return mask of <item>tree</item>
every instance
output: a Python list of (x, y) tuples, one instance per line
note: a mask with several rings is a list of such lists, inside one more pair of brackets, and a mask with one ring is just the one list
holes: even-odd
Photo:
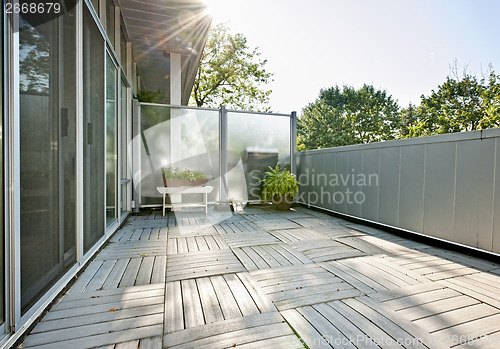
[(321, 90), (318, 99), (304, 108), (302, 115), (297, 122), (298, 150), (305, 150), (372, 142), (395, 139), (399, 132), (401, 121), (399, 106), (385, 90), (376, 90), (373, 86), (365, 84), (361, 89), (357, 90), (352, 87), (346, 86), (341, 87), (337, 86)]
[(476, 130), (500, 126), (500, 76), (496, 75), (491, 66), (489, 76), (479, 79), (468, 72), (466, 66), (462, 75), (457, 74), (456, 62), (452, 77), (448, 76), (446, 80), (436, 91), (432, 91), (430, 96), (421, 95), (421, 104), (416, 110), (416, 117), (409, 129), (408, 137), (413, 137)]
[(258, 111), (271, 111), (268, 106), (271, 90), (265, 90), (264, 85), (271, 81), (272, 74), (266, 71), (265, 66), (268, 60), (261, 60), (258, 48), (252, 49), (248, 47), (246, 37), (241, 34), (230, 34), (228, 28), (223, 24), (219, 24), (211, 28), (208, 39), (201, 57), (191, 96), (192, 102), (199, 107), (212, 107), (217, 108), (225, 104), (228, 108)]

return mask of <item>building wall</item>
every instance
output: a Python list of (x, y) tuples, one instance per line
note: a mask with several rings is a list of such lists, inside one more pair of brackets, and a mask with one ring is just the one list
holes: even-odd
[(358, 145), (302, 152), (297, 154), (298, 179), (301, 183), (298, 201), (307, 204), (359, 218), (500, 254), (500, 157), (500, 129), (485, 130), (434, 136), (362, 145)]
[(130, 210), (131, 183), (122, 179), (131, 178), (127, 158), (127, 145), (131, 140), (131, 102), (133, 81), (131, 48), (118, 0), (73, 1), (65, 0), (66, 10), (59, 15), (45, 18), (28, 14), (2, 13), (2, 68), (1, 106), (4, 112), (0, 133), (3, 170), (0, 182), (4, 182), (4, 197), (0, 203), (2, 232), (0, 260), (0, 338), (0, 347), (10, 347), (115, 231), (127, 216)]

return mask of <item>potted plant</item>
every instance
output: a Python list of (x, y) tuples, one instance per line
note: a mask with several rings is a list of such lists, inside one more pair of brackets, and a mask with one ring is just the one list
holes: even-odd
[(286, 169), (280, 170), (278, 163), (275, 168), (269, 167), (270, 171), (266, 172), (267, 177), (262, 180), (263, 184), (263, 188), (262, 195), (265, 200), (272, 200), (273, 203), (278, 210), (289, 210), (292, 204), (294, 198), (298, 190), (298, 186), (299, 182), (295, 179), (295, 175)]
[(182, 171), (176, 168), (162, 168), (162, 176), (163, 182), (165, 187), (180, 186), (201, 186), (207, 183), (209, 181), (204, 174), (199, 170), (192, 170), (186, 169)]

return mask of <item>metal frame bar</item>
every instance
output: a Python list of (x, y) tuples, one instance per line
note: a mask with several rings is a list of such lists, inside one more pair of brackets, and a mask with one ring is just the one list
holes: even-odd
[(82, 2), (78, 2), (76, 10), (76, 38), (77, 42), (76, 49), (76, 76), (77, 80), (76, 93), (76, 154), (76, 211), (76, 221), (77, 225), (76, 230), (76, 260), (77, 264), (81, 265), (83, 259), (84, 243), (83, 239), (84, 233), (84, 212), (83, 208), (84, 196), (84, 127), (83, 100), (83, 14), (84, 6)]
[(223, 204), (228, 202), (228, 196), (227, 169), (227, 161), (228, 139), (228, 132), (227, 111), (224, 105), (222, 105), (219, 112), (219, 150), (219, 172), (220, 185), (219, 192), (219, 203)]
[(251, 111), (235, 110), (227, 109), (227, 112), (233, 113), (252, 114), (262, 115), (275, 116), (291, 117), (291, 114), (275, 113), (257, 112)]
[[(11, 331), (15, 331), (20, 327), (21, 313), (21, 282), (20, 278), (21, 274), (20, 257), (20, 107), (19, 84), (20, 79), (19, 72), (19, 14), (15, 14), (11, 16), (12, 23), (11, 40), (9, 44), (9, 54), (8, 59), (10, 59), (9, 84), (9, 89), (10, 93), (9, 104), (8, 139), (9, 137), (8, 164), (8, 183), (9, 187), (8, 192), (9, 210), (9, 233), (10, 261), (9, 266), (10, 270), (9, 281), (10, 290), (9, 295), (10, 300), (9, 304), (10, 320), (9, 325)], [(18, 3), (18, 0), (13, 0), (13, 4)]]
[(296, 162), (297, 142), (297, 115), (295, 111), (293, 111), (290, 116), (290, 159), (291, 173), (293, 173), (296, 177), (297, 175), (296, 166), (297, 166)]

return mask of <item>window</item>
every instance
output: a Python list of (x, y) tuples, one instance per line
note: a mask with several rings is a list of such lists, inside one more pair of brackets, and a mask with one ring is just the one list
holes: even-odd
[[(121, 179), (127, 179), (128, 175), (127, 150), (127, 145), (129, 130), (127, 123), (127, 113), (128, 109), (127, 88), (123, 81), (121, 83), (121, 98), (120, 133), (120, 152), (121, 166), (120, 171)], [(127, 211), (127, 204), (128, 184), (124, 182), (121, 186), (121, 214)]]
[(104, 110), (105, 100), (104, 90), (105, 56), (104, 41), (89, 11), (85, 7), (83, 19), (84, 28), (83, 39), (83, 74), (84, 152), (84, 161), (83, 165), (84, 177), (84, 201), (83, 205), (84, 213), (84, 252), (88, 251), (104, 234), (105, 225), (104, 218), (104, 192), (104, 168), (105, 158), (104, 142), (105, 114)]
[(117, 217), (117, 132), (117, 69), (114, 64), (109, 55), (107, 55), (106, 66), (106, 225), (111, 224)]
[(21, 14), (19, 18), (20, 134), (20, 182), (21, 302), (23, 314), (76, 260), (75, 240), (76, 234), (76, 124), (75, 15), (73, 7), (69, 12), (48, 22), (35, 24)]
[[(2, 187), (0, 194), (0, 267), (0, 326), (4, 323), (5, 319), (4, 300), (5, 300), (4, 293), (5, 288), (4, 269), (4, 252), (5, 244), (4, 217), (5, 213), (4, 208), (4, 190), (3, 153), (3, 117), (0, 121), (0, 184)], [(1, 29), (0, 46), (2, 50), (0, 57), (0, 67), (2, 67), (0, 74), (0, 109), (4, 111), (3, 96), (4, 66), (3, 64), (4, 60), (3, 53), (5, 33), (4, 22), (4, 15), (0, 14), (0, 27)], [(0, 333), (1, 336), (4, 333)]]
[(113, 0), (106, 0), (106, 29), (108, 37), (112, 45), (115, 46), (115, 8)]
[(120, 58), (122, 67), (126, 76), (128, 74), (127, 67), (127, 43), (124, 32), (123, 26), (122, 25), (120, 32), (120, 52), (121, 50)]

